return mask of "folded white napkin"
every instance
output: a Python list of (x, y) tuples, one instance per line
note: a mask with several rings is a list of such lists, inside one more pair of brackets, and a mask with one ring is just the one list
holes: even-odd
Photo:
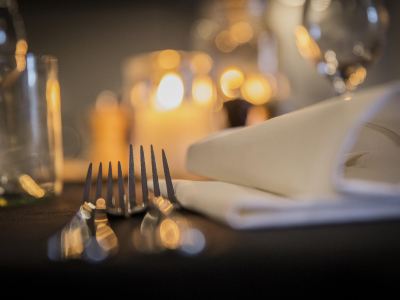
[[(174, 187), (177, 199), (187, 209), (195, 211), (226, 224), (235, 229), (286, 227), (298, 225), (304, 225), (346, 222), (350, 221), (373, 220), (400, 216), (400, 203), (392, 199), (381, 199), (378, 203), (375, 198), (361, 198), (354, 197), (346, 199), (340, 198), (298, 199), (294, 200), (255, 189), (233, 184), (215, 181), (205, 181), (173, 180)], [(167, 196), (165, 181), (160, 179), (160, 187), (162, 195)], [(153, 187), (152, 180), (147, 182), (151, 190)]]
[(295, 112), (269, 120), (260, 125), (227, 131), (214, 135), (191, 146), (188, 152), (187, 161), (188, 169), (192, 172), (218, 181), (212, 182), (176, 181), (175, 186), (177, 197), (184, 207), (195, 210), (237, 228), (281, 226), (382, 218), (400, 216), (400, 81), (355, 93), (351, 101), (345, 101), (341, 98), (334, 98)]

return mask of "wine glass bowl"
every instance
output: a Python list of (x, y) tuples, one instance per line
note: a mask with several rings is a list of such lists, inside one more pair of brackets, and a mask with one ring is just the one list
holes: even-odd
[(313, 61), (319, 73), (330, 79), (336, 92), (342, 94), (354, 90), (366, 79), (367, 69), (380, 55), (385, 43), (385, 34), (388, 24), (388, 13), (380, 0), (307, 0), (304, 6), (302, 25), (296, 28), (296, 44), (302, 56)]

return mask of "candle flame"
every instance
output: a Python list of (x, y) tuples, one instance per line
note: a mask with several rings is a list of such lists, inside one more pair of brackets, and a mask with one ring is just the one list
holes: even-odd
[(224, 71), (220, 78), (220, 81), (221, 89), (225, 96), (229, 98), (234, 98), (236, 94), (235, 91), (241, 87), (244, 81), (244, 76), (243, 72), (239, 69), (235, 67), (231, 67)]
[(259, 74), (255, 74), (248, 77), (243, 85), (241, 90), (243, 95), (246, 100), (255, 105), (260, 105), (266, 103), (271, 97), (272, 93), (272, 89), (270, 84), (266, 78)]
[(213, 99), (214, 94), (213, 90), (213, 86), (212, 79), (208, 76), (203, 76), (194, 79), (192, 87), (192, 93), (194, 101), (200, 104), (205, 105), (209, 104)]
[(182, 79), (178, 74), (174, 73), (168, 73), (163, 76), (157, 89), (156, 98), (156, 108), (159, 110), (169, 110), (174, 109), (180, 106), (183, 100), (184, 91), (184, 87)]

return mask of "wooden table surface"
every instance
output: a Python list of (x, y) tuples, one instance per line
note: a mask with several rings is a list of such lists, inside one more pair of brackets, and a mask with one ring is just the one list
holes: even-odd
[(128, 219), (110, 219), (111, 225), (118, 238), (119, 250), (115, 255), (104, 261), (95, 264), (80, 260), (56, 262), (49, 259), (47, 251), (48, 239), (69, 222), (81, 204), (82, 185), (70, 184), (65, 186), (62, 196), (58, 199), (46, 201), (38, 204), (0, 209), (0, 266), (2, 283), (15, 280), (67, 282), (71, 284), (85, 282), (107, 282), (128, 283), (144, 287), (170, 288), (177, 285), (191, 288), (192, 291), (213, 287), (227, 287), (231, 290), (239, 290), (269, 286), (281, 286), (293, 288), (301, 288), (319, 285), (337, 286), (341, 284), (354, 285), (355, 279), (363, 286), (370, 284), (397, 285), (400, 272), (400, 221), (395, 221), (291, 228), (284, 229), (236, 231), (197, 214), (186, 211), (182, 212), (190, 222), (204, 233), (206, 244), (204, 251), (197, 255), (191, 256), (170, 250), (152, 254), (138, 252), (132, 241), (132, 232), (139, 227), (143, 216), (138, 216)]

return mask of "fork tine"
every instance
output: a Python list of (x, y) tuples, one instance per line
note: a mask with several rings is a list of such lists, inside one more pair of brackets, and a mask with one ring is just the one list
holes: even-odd
[(174, 203), (176, 202), (176, 201), (173, 184), (172, 181), (169, 169), (168, 163), (164, 149), (162, 149), (162, 158), (164, 173), (165, 180), (166, 184), (168, 199)]
[(113, 181), (112, 170), (112, 166), (111, 162), (109, 162), (108, 169), (107, 188), (106, 204), (108, 208), (114, 207), (113, 200)]
[(130, 145), (129, 158), (129, 162), (128, 181), (128, 193), (130, 209), (135, 207), (136, 199), (136, 192), (134, 174), (134, 168), (133, 151), (133, 147), (131, 143)]
[(97, 199), (101, 198), (102, 194), (102, 163), (100, 162), (98, 170), (98, 173), (96, 187), (96, 191), (95, 195), (94, 204), (95, 204)]
[(148, 201), (148, 189), (147, 182), (146, 165), (143, 147), (141, 144), (140, 149), (140, 155), (141, 171), (141, 175), (142, 193), (142, 200), (144, 205), (146, 205)]
[(151, 154), (152, 172), (153, 181), (154, 193), (155, 197), (159, 197), (161, 195), (159, 185), (157, 170), (156, 162), (154, 152), (153, 145), (151, 145)]
[(118, 161), (118, 192), (119, 200), (118, 198), (119, 203), (118, 203), (121, 208), (122, 211), (125, 215), (126, 210), (125, 201), (125, 196), (123, 179), (122, 172), (121, 163), (122, 162)]
[(92, 164), (90, 161), (88, 168), (85, 183), (83, 197), (83, 203), (85, 202), (89, 202), (90, 192), (91, 185), (92, 171)]

